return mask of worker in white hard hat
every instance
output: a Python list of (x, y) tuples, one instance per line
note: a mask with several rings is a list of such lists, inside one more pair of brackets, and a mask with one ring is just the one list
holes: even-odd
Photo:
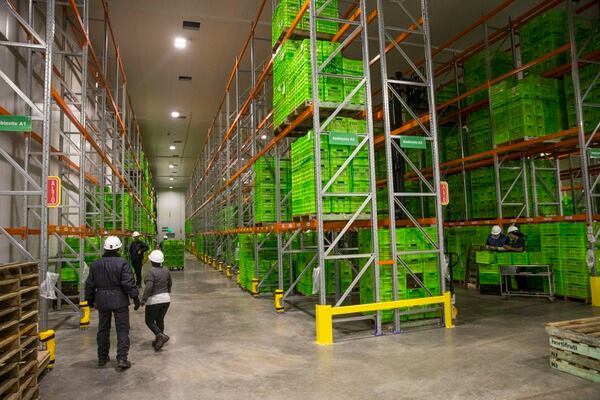
[(155, 336), (155, 340), (151, 343), (155, 351), (159, 351), (170, 338), (165, 333), (164, 319), (170, 305), (170, 294), (172, 286), (172, 282), (169, 270), (162, 267), (164, 260), (164, 254), (159, 250), (155, 250), (150, 253), (149, 257), (152, 267), (144, 276), (145, 289), (140, 304), (145, 306), (145, 323)]
[(493, 251), (504, 251), (505, 247), (504, 246), (508, 244), (509, 240), (507, 236), (503, 234), (502, 229), (499, 225), (493, 225), (491, 232), (486, 241), (486, 249)]
[(132, 266), (135, 273), (136, 279), (136, 284), (138, 288), (141, 287), (142, 281), (142, 266), (144, 258), (144, 253), (150, 249), (140, 238), (140, 233), (136, 231), (132, 233), (133, 241), (129, 247), (129, 253)]
[(509, 227), (507, 231), (510, 242), (504, 246), (506, 250), (514, 252), (523, 252), (525, 249), (525, 240), (524, 236), (517, 227), (513, 225)]
[(111, 320), (113, 315), (117, 334), (117, 369), (122, 370), (130, 368), (131, 364), (128, 360), (129, 344), (129, 298), (133, 299), (135, 306), (140, 305), (139, 295), (131, 269), (127, 261), (119, 256), (119, 250), (123, 245), (117, 236), (109, 236), (105, 241), (103, 247), (105, 251), (102, 257), (91, 265), (85, 288), (86, 299), (90, 307), (94, 307), (98, 310), (99, 318), (97, 338), (98, 354), (98, 365), (103, 368), (109, 360)]
[[(510, 243), (505, 246), (505, 250), (513, 252), (521, 252), (525, 251), (525, 238), (523, 233), (517, 227), (513, 225), (508, 228), (507, 232), (510, 239)], [(515, 278), (519, 290), (524, 291), (528, 291), (527, 277), (522, 275), (517, 274)], [(521, 268), (517, 267), (516, 270), (517, 273), (522, 272), (528, 269), (523, 267)]]
[(164, 235), (161, 242), (160, 241), (159, 247), (162, 252), (163, 249), (163, 242), (168, 240), (168, 236), (166, 235)]

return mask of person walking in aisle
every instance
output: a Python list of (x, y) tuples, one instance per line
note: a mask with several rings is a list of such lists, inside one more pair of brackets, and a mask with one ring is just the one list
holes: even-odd
[(117, 369), (122, 370), (132, 367), (128, 357), (130, 343), (129, 338), (129, 298), (133, 299), (135, 306), (139, 307), (140, 302), (138, 290), (135, 285), (134, 278), (127, 261), (119, 256), (119, 250), (123, 245), (117, 236), (109, 236), (106, 240), (103, 247), (105, 251), (102, 257), (91, 265), (85, 287), (86, 299), (90, 307), (94, 307), (98, 310), (99, 318), (97, 337), (98, 357), (98, 366), (103, 367), (109, 361), (111, 317), (114, 316), (117, 335)]
[(144, 242), (140, 240), (140, 233), (136, 231), (132, 235), (133, 239), (134, 239), (129, 248), (129, 252), (132, 265), (135, 272), (136, 280), (137, 287), (140, 288), (142, 283), (142, 266), (144, 258), (144, 253), (150, 249)]
[(169, 270), (162, 267), (164, 260), (164, 254), (159, 250), (155, 250), (150, 253), (149, 258), (153, 267), (144, 275), (145, 290), (142, 297), (141, 304), (145, 306), (145, 321), (147, 326), (155, 334), (155, 340), (151, 343), (155, 351), (159, 351), (170, 338), (165, 333), (164, 319), (170, 304), (170, 294), (172, 286), (172, 282)]
[(159, 249), (162, 251), (164, 250), (163, 247), (163, 243), (168, 240), (168, 236), (166, 235), (164, 235), (162, 240), (159, 245)]

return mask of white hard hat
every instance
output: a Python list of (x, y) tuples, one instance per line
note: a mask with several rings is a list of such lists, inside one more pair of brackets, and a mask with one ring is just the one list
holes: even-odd
[(162, 264), (164, 261), (164, 255), (162, 251), (158, 250), (154, 250), (150, 253), (149, 258), (149, 260), (152, 262)]
[(502, 229), (499, 225), (495, 225), (492, 227), (491, 234), (494, 235), (500, 235), (502, 233)]
[(510, 226), (507, 230), (508, 234), (509, 233), (515, 232), (520, 230), (515, 226), (513, 225), (514, 226)]
[(140, 233), (138, 231), (134, 231), (132, 235), (132, 237), (133, 237), (135, 238), (140, 236)]
[(114, 236), (109, 236), (104, 243), (104, 246), (103, 246), (105, 250), (114, 250), (118, 249), (122, 247), (122, 243), (118, 237)]
[(168, 237), (169, 236), (165, 235), (164, 234), (163, 239), (168, 239)]

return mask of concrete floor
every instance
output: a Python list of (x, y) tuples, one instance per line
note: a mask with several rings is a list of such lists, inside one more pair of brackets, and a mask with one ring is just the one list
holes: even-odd
[(549, 369), (548, 363), (548, 339), (544, 329), (544, 322), (600, 315), (588, 305), (560, 301), (553, 304), (537, 299), (513, 299), (505, 301), (493, 296), (480, 296), (471, 291), (459, 291), (460, 319), (456, 328), (448, 330), (433, 327), (413, 329), (404, 334), (373, 338), (368, 331), (348, 337), (336, 330), (336, 345), (325, 347), (314, 344), (314, 321), (305, 313), (296, 309), (289, 310), (285, 315), (275, 315), (270, 298), (254, 299), (216, 272), (187, 255), (185, 272), (174, 272), (173, 300), (166, 323), (171, 340), (161, 353), (155, 353), (150, 344), (153, 337), (144, 324), (141, 310), (131, 315), (131, 370), (118, 373), (114, 367), (114, 338), (111, 366), (97, 369), (95, 336), (97, 321), (95, 313), (89, 330), (79, 332), (74, 314), (51, 313), (51, 322), (57, 330), (57, 360), (55, 369), (46, 375), (41, 384), (42, 399), (128, 399), (314, 399), (530, 399), (600, 399), (600, 385)]

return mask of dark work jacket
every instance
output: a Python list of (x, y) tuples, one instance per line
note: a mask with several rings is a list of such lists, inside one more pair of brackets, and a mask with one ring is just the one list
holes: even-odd
[[(140, 240), (136, 241), (134, 240), (130, 245), (129, 249), (129, 253), (132, 260), (143, 260), (143, 256), (145, 251), (149, 250), (149, 248), (144, 242)], [(137, 254), (140, 252), (141, 250), (141, 254)]]
[(95, 306), (98, 310), (113, 310), (130, 306), (128, 297), (135, 298), (139, 296), (131, 269), (127, 261), (120, 257), (110, 256), (103, 256), (102, 258), (92, 263), (86, 283), (86, 299), (91, 306)]
[(486, 244), (488, 246), (498, 247), (502, 247), (508, 244), (509, 244), (509, 239), (506, 235), (500, 234), (498, 238), (496, 239), (491, 236), (493, 235), (489, 235), (487, 239)]
[(145, 274), (144, 279), (145, 289), (141, 300), (142, 304), (146, 302), (148, 298), (154, 295), (164, 293), (171, 293), (172, 282), (171, 278), (170, 273), (167, 269), (160, 267), (153, 267)]

